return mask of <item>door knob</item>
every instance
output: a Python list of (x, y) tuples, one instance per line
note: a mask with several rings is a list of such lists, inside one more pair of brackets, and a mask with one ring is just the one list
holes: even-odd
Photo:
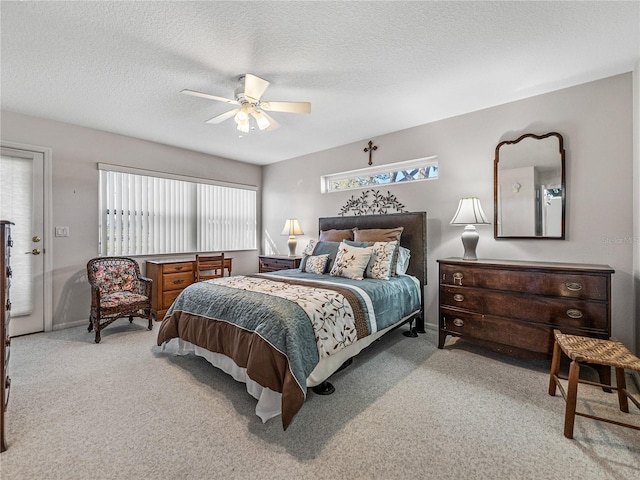
[(41, 250), (37, 248), (35, 248), (31, 251), (27, 252), (24, 253), (26, 254), (39, 255), (41, 252)]
[(32, 239), (33, 242), (37, 242), (36, 243), (41, 241), (41, 238), (40, 237), (36, 235), (37, 236), (33, 236)]

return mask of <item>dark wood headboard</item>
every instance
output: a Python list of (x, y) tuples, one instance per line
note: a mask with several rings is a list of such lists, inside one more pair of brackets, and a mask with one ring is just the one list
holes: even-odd
[(359, 228), (360, 229), (405, 227), (401, 236), (400, 244), (411, 251), (409, 266), (407, 273), (418, 278), (423, 286), (427, 284), (426, 239), (426, 212), (403, 213), (372, 215), (328, 217), (319, 219), (319, 230)]

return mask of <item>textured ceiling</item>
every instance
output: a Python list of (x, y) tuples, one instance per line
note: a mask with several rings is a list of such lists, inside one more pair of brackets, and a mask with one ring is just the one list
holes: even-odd
[[(633, 70), (640, 55), (640, 2), (215, 2), (0, 2), (1, 36), (1, 109), (94, 128), (257, 164), (271, 163), (476, 110)], [(311, 115), (272, 113), (282, 128), (271, 132), (255, 130), (240, 139), (232, 119), (216, 126), (203, 122), (230, 109), (230, 105), (180, 94), (182, 88), (232, 98), (238, 75), (250, 72), (272, 82), (262, 99), (312, 102)]]

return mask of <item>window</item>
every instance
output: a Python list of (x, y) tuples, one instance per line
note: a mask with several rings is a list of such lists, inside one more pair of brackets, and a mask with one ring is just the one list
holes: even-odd
[(99, 233), (99, 253), (106, 256), (189, 253), (189, 252), (257, 249), (256, 187), (232, 184), (103, 164), (99, 164), (99, 202), (100, 210)]
[(376, 186), (389, 185), (395, 183), (434, 179), (438, 177), (438, 166), (437, 155), (413, 160), (360, 169), (351, 171), (321, 176), (321, 191), (324, 193)]

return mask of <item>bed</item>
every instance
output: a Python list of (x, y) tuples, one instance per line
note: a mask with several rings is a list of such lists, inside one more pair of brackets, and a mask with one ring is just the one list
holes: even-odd
[[(287, 428), (304, 403), (310, 386), (318, 393), (328, 394), (334, 389), (327, 379), (378, 338), (403, 324), (408, 324), (407, 337), (424, 331), (424, 310), (423, 289), (426, 282), (426, 212), (346, 217), (319, 218), (320, 241), (307, 252), (300, 269), (229, 277), (191, 284), (177, 297), (160, 326), (157, 343), (164, 348), (170, 345), (178, 355), (193, 354), (204, 357), (213, 365), (246, 384), (247, 391), (258, 400), (255, 413), (264, 421), (281, 414), (283, 429)], [(370, 279), (378, 272), (369, 263), (365, 278), (342, 271), (338, 268), (377, 247), (378, 259), (385, 259), (385, 252), (394, 252), (393, 274), (399, 248), (392, 242), (371, 242), (340, 242), (341, 253), (335, 259), (321, 249), (335, 246), (321, 236), (357, 229), (362, 240), (369, 233), (400, 229), (399, 246), (411, 253), (403, 274)], [(326, 266), (316, 268), (314, 262), (329, 256)]]

